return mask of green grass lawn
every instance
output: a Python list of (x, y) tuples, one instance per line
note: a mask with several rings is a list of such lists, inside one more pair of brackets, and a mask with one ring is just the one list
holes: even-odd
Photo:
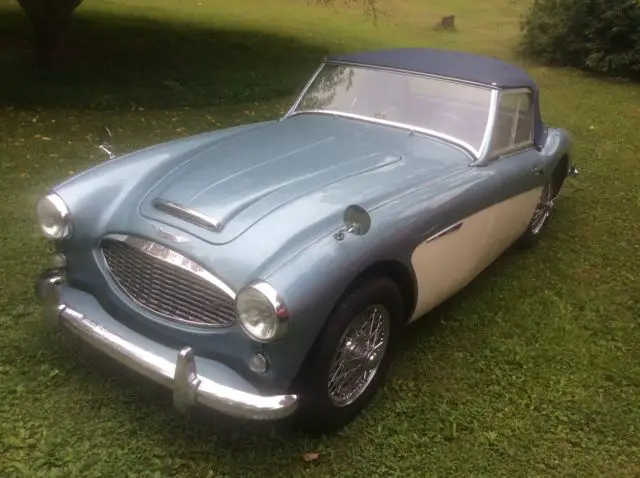
[[(590, 78), (576, 72), (525, 65), (540, 84), (545, 121), (566, 127), (574, 136), (575, 161), (583, 174), (565, 190), (543, 240), (534, 250), (508, 253), (462, 292), (418, 323), (393, 367), (391, 381), (362, 417), (336, 436), (313, 440), (280, 427), (254, 427), (201, 412), (185, 419), (175, 415), (168, 393), (108, 363), (70, 339), (43, 331), (31, 284), (39, 271), (48, 264), (50, 249), (35, 226), (34, 200), (56, 182), (103, 159), (93, 145), (100, 126), (108, 124), (124, 149), (244, 122), (277, 117), (286, 107), (326, 52), (393, 46), (438, 46), (487, 53), (513, 61), (519, 18), (527, 2), (512, 0), (473, 3), (469, 0), (381, 0), (384, 11), (375, 28), (357, 6), (324, 8), (298, 0), (261, 1), (257, 0), (108, 0), (84, 3), (75, 16), (65, 63), (55, 72), (34, 72), (28, 60), (28, 25), (14, 7), (0, 7), (0, 436), (0, 477), (41, 477), (396, 476), (587, 476), (640, 477), (640, 151), (640, 85)], [(446, 14), (455, 14), (459, 33), (433, 32), (432, 25)], [(317, 460), (305, 461), (305, 453), (319, 453)]]

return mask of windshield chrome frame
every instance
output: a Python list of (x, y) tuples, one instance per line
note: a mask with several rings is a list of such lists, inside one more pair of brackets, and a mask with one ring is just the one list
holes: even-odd
[(489, 152), (491, 147), (491, 141), (495, 125), (498, 107), (499, 95), (500, 93), (498, 88), (492, 86), (488, 117), (487, 123), (482, 142), (479, 150), (474, 161), (474, 164), (480, 164)]
[[(329, 61), (324, 61), (316, 70), (304, 87), (291, 107), (281, 119), (282, 120), (301, 114), (322, 114), (359, 120), (407, 130), (411, 134), (420, 133), (435, 137), (454, 144), (470, 153), (473, 157), (471, 164), (480, 164), (490, 148), (490, 142), (495, 121), (499, 92), (499, 88), (494, 84), (490, 85), (459, 79), (394, 68), (375, 66), (353, 62)], [(386, 71), (391, 71), (418, 77), (437, 79), (454, 83), (476, 86), (490, 91), (489, 110), (484, 133), (480, 148), (476, 148), (461, 139), (437, 131), (411, 124), (386, 120), (367, 116), (333, 110), (305, 110), (295, 111), (318, 75), (328, 65), (340, 65)]]

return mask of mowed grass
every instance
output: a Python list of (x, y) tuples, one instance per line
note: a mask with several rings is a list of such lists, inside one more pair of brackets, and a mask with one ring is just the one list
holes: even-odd
[[(359, 6), (326, 8), (300, 1), (220, 0), (115, 0), (84, 3), (75, 16), (65, 63), (55, 72), (34, 72), (29, 65), (27, 23), (11, 5), (0, 11), (0, 477), (21, 477), (416, 476), (589, 476), (640, 477), (640, 162), (640, 85), (594, 79), (576, 72), (525, 65), (541, 85), (544, 120), (565, 127), (574, 135), (575, 161), (583, 174), (565, 189), (543, 241), (530, 251), (508, 253), (463, 291), (413, 327), (383, 392), (357, 421), (336, 436), (313, 440), (280, 427), (243, 425), (205, 412), (182, 419), (171, 409), (170, 395), (83, 348), (75, 341), (44, 330), (31, 286), (38, 272), (48, 264), (50, 247), (40, 236), (34, 217), (34, 201), (53, 184), (103, 159), (94, 146), (100, 126), (109, 125), (122, 149), (142, 147), (165, 139), (280, 116), (319, 61), (327, 52), (396, 46), (438, 46), (487, 53), (511, 60), (525, 1), (497, 0), (492, 2), (384, 0), (377, 28), (362, 16)], [(437, 33), (430, 27), (446, 14), (455, 14), (459, 33)]]

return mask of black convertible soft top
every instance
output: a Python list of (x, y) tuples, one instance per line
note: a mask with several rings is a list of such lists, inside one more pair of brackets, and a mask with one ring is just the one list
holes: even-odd
[(399, 48), (395, 49), (360, 52), (333, 56), (326, 58), (326, 62), (337, 62), (401, 70), (461, 80), (501, 88), (514, 88), (523, 87), (531, 89), (534, 111), (534, 141), (540, 147), (543, 141), (544, 129), (539, 110), (539, 91), (533, 79), (523, 69), (495, 58), (466, 52), (428, 48)]
[(535, 82), (531, 78), (523, 69), (498, 59), (466, 52), (458, 51), (427, 48), (399, 48), (395, 49), (363, 52), (332, 56), (326, 59), (332, 62), (342, 62), (396, 69), (440, 76), (474, 82), (490, 86), (496, 86), (506, 88), (521, 87), (536, 88)]

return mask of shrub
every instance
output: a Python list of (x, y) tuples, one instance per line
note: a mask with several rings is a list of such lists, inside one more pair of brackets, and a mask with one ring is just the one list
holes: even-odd
[(521, 52), (533, 59), (546, 64), (572, 67), (613, 76), (622, 76), (640, 79), (640, 0), (535, 0), (521, 24), (523, 35), (520, 46)]

